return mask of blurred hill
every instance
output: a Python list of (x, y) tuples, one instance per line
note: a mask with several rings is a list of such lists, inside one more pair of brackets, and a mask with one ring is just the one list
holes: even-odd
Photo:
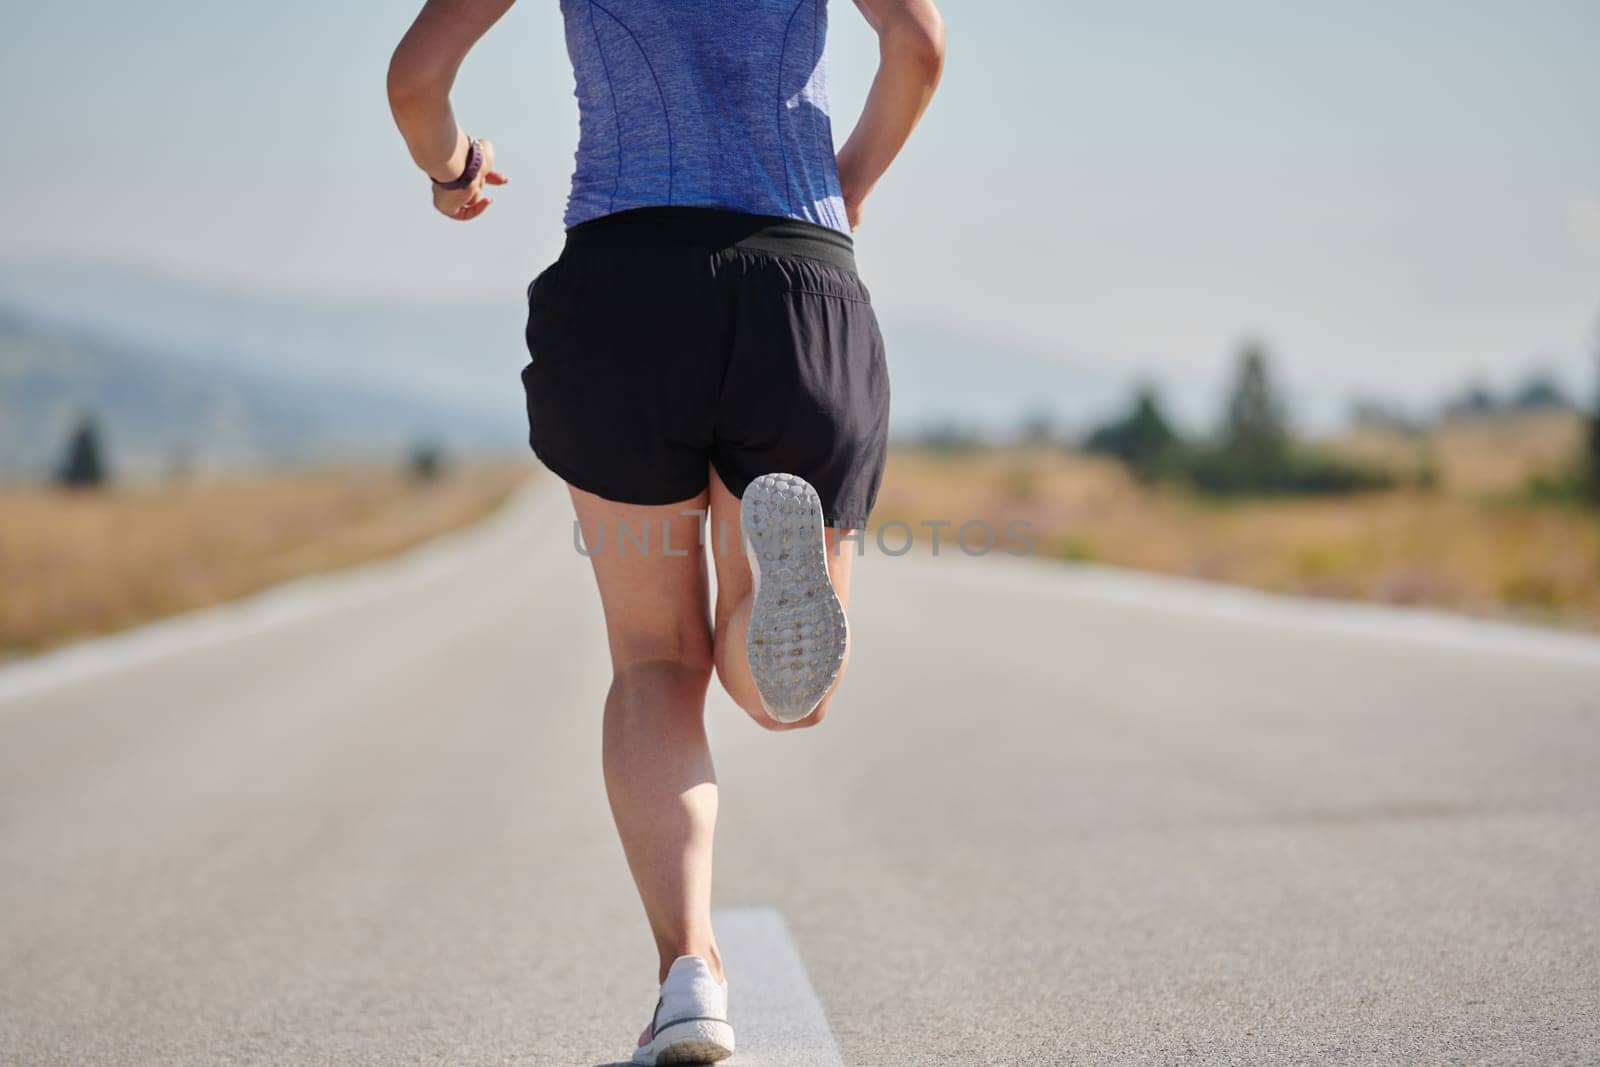
[[(275, 292), (112, 265), (0, 261), (0, 302), (37, 323), (71, 333), (88, 333), (133, 347), (190, 357), (208, 366), (236, 368), (304, 384), (358, 386), (507, 418), (501, 404), (506, 384), (516, 387), (526, 356), (521, 344), (521, 288), (512, 280), (504, 292), (464, 298), (409, 299), (330, 290), (310, 296)], [(520, 420), (520, 403), (511, 403), (509, 423)]]
[(0, 478), (32, 480), (50, 472), (75, 422), (89, 412), (103, 427), (114, 473), (139, 476), (181, 469), (220, 469), (318, 461), (331, 458), (393, 457), (421, 437), (463, 452), (514, 448), (521, 436), (516, 401), (503, 415), (480, 406), (428, 396), (426, 390), (359, 386), (302, 377), (267, 360), (251, 365), (150, 347), (39, 321), (0, 307)]
[(114, 471), (137, 476), (179, 468), (223, 469), (395, 455), (423, 438), (455, 453), (515, 451), (524, 446), (525, 424), (517, 376), (523, 363), (516, 293), (499, 302), (510, 308), (505, 324), (430, 304), (335, 294), (314, 301), (112, 267), (0, 262), (0, 479), (35, 479), (52, 468), (74, 422), (89, 413), (103, 426)]

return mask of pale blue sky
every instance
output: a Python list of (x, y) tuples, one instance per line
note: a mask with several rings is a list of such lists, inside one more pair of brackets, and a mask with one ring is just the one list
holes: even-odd
[[(1388, 390), (1419, 398), (1477, 373), (1501, 380), (1542, 361), (1579, 383), (1600, 307), (1600, 3), (1437, 1), (1084, 4), (1048, 0), (950, 0), (948, 79), (924, 128), (868, 207), (859, 258), (885, 317), (951, 324), (965, 334), (1168, 376), (1220, 377), (1241, 334), (1265, 336), (1301, 391)], [(510, 301), (555, 251), (577, 122), (555, 0), (523, 0), (468, 61), (455, 100), (469, 130), (494, 138), (513, 181), (483, 220), (464, 227), (434, 217), (385, 110), (382, 76), (390, 49), (416, 10), (414, 2), (196, 4), (84, 2), (6, 6), (0, 15), (1, 259), (27, 255), (127, 265), (331, 300), (342, 294), (504, 294)], [(846, 133), (872, 73), (873, 42), (851, 5), (833, 0), (835, 133)]]

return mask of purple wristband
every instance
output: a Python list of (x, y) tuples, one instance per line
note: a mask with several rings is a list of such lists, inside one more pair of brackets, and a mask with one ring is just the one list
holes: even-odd
[(483, 163), (483, 153), (480, 140), (469, 138), (469, 150), (464, 171), (458, 178), (450, 182), (442, 182), (434, 181), (435, 186), (443, 190), (459, 190), (467, 188), (476, 180)]

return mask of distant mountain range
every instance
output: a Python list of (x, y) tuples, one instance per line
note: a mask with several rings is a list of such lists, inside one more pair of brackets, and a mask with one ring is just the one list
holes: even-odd
[(31, 480), (53, 471), (73, 426), (85, 415), (96, 419), (114, 471), (139, 477), (174, 468), (222, 469), (362, 457), (398, 458), (416, 443), (431, 442), (459, 452), (516, 448), (521, 432), (515, 408), (500, 419), (458, 404), (432, 401), (411, 391), (313, 382), (111, 339), (88, 332), (49, 326), (0, 308), (0, 477)]
[(429, 442), (456, 452), (522, 449), (526, 431), (518, 376), (523, 360), (514, 312), (507, 344), (487, 346), (488, 329), (465, 314), (400, 302), (286, 299), (113, 268), (0, 264), (0, 477), (35, 478), (51, 471), (72, 427), (85, 413), (97, 418), (115, 469), (140, 476), (180, 465), (211, 469), (369, 457), (398, 457), (415, 444)]
[[(392, 456), (424, 438), (456, 450), (521, 449), (525, 431), (519, 372), (527, 357), (521, 343), (524, 308), (518, 287), (484, 297), (415, 302), (333, 294), (317, 299), (277, 296), (110, 267), (0, 262), (0, 477), (34, 477), (50, 471), (76, 418), (92, 412), (101, 422), (113, 463), (124, 472), (154, 472), (179, 462), (208, 468), (307, 461), (346, 456)], [(1080, 425), (1119, 405), (1129, 386), (1125, 372), (985, 338), (935, 322), (884, 316), (893, 382), (894, 429), (901, 437), (953, 424), (980, 435), (1010, 432), (1024, 416), (1041, 415)]]

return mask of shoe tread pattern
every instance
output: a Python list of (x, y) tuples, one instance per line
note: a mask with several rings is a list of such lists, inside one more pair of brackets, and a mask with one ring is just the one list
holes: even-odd
[(847, 644), (847, 620), (829, 579), (820, 500), (814, 488), (800, 477), (781, 473), (765, 475), (751, 483), (742, 499), (741, 518), (747, 549), (760, 569), (747, 637), (747, 654), (754, 680), (769, 713), (784, 723), (802, 719), (814, 709), (839, 675)]

